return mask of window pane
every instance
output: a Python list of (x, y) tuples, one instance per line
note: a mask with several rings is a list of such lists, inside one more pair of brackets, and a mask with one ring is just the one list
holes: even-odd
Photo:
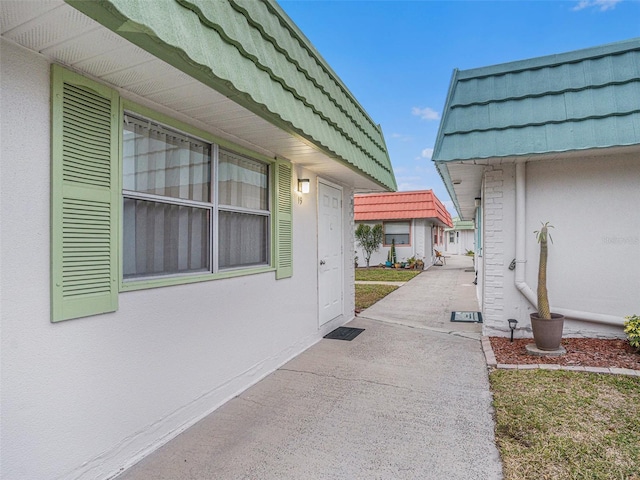
[(220, 149), (219, 154), (218, 177), (218, 200), (220, 205), (236, 206), (256, 210), (268, 210), (268, 165), (246, 157)]
[(127, 190), (206, 202), (210, 202), (211, 145), (180, 133), (175, 132), (147, 121), (125, 114), (123, 133), (123, 188)]
[(394, 239), (395, 241), (395, 245), (408, 245), (409, 243), (410, 237), (409, 239), (409, 234), (385, 234), (385, 245), (390, 245)]
[(410, 242), (410, 222), (384, 222), (385, 239), (384, 244), (389, 245), (395, 240), (395, 245), (408, 245)]
[(125, 279), (144, 276), (185, 273), (203, 271), (209, 271), (210, 265), (209, 257), (210, 247), (209, 236), (210, 210), (206, 209), (124, 198), (123, 215), (124, 228), (123, 241), (123, 273)]
[(263, 264), (268, 264), (268, 242), (269, 220), (268, 216), (231, 212), (219, 211), (219, 268), (224, 268)]
[(410, 224), (407, 222), (384, 222), (384, 229), (386, 234), (410, 234)]

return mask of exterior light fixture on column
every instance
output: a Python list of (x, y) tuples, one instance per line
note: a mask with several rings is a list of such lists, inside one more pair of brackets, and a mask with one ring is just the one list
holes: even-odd
[(474, 202), (475, 200), (475, 207), (480, 207), (481, 205), (481, 197), (475, 197)]
[(310, 180), (308, 179), (298, 179), (298, 191), (303, 194), (308, 194), (310, 191)]

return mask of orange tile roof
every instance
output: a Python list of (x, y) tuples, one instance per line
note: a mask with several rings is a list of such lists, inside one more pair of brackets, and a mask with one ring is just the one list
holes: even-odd
[(442, 203), (435, 195), (432, 190), (400, 192), (374, 194), (354, 194), (355, 221), (382, 220), (395, 220), (419, 218), (431, 218), (451, 228), (453, 224), (450, 214)]

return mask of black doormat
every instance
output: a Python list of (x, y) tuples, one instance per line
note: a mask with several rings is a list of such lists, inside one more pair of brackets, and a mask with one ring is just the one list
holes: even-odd
[(357, 337), (361, 333), (366, 329), (347, 327), (339, 327), (323, 337), (329, 339), (345, 340), (350, 341)]
[(481, 312), (457, 311), (456, 313), (455, 311), (451, 313), (451, 322), (458, 322), (479, 323), (483, 323), (482, 316)]

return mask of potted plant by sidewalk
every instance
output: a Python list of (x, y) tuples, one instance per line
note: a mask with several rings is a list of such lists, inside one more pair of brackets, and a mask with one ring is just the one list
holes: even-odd
[(545, 222), (540, 230), (535, 232), (537, 240), (540, 245), (540, 251), (537, 292), (538, 312), (530, 314), (531, 324), (536, 347), (540, 350), (547, 351), (552, 351), (559, 350), (562, 337), (564, 321), (564, 316), (556, 313), (551, 313), (549, 303), (546, 281), (548, 249), (548, 239), (551, 239), (547, 229), (554, 227)]
[(395, 239), (392, 239), (391, 247), (390, 248), (388, 252), (388, 254), (387, 261), (385, 265), (388, 267), (392, 267), (395, 266), (396, 260)]

